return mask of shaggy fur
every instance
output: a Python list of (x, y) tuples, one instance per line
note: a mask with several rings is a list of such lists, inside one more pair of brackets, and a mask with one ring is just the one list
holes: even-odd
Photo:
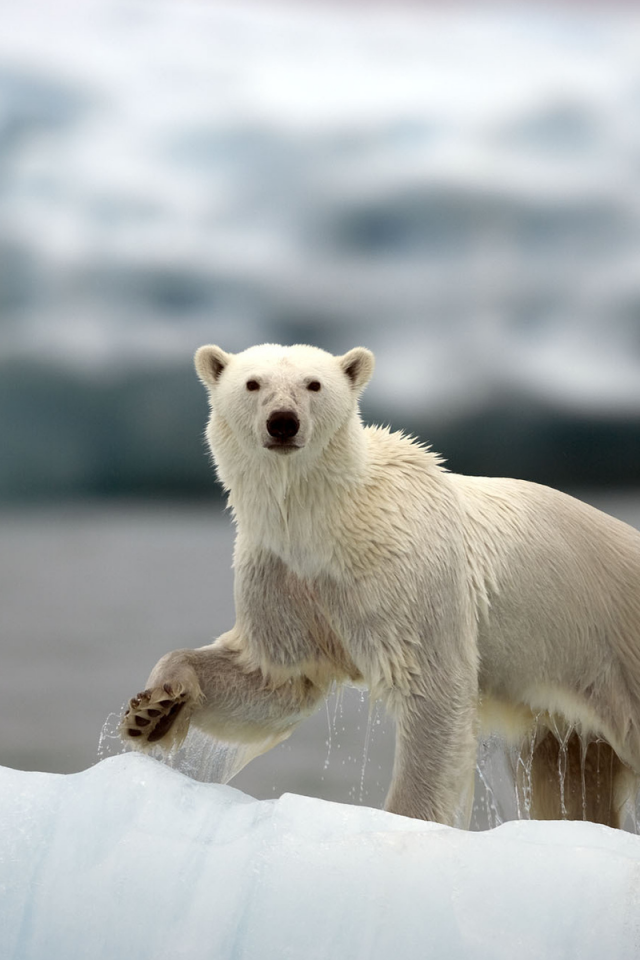
[[(233, 356), (212, 345), (196, 353), (196, 370), (209, 392), (211, 413), (206, 436), (236, 521), (235, 576), (236, 625), (209, 647), (168, 653), (154, 668), (144, 693), (133, 699), (123, 721), (122, 735), (141, 748), (157, 740), (169, 746), (183, 738), (190, 722), (217, 738), (254, 744), (261, 751), (287, 737), (296, 724), (318, 707), (333, 682), (364, 683), (396, 719), (396, 761), (386, 808), (405, 815), (449, 823), (466, 821), (472, 797), (477, 738), (481, 730), (499, 728), (515, 740), (529, 737), (532, 808), (540, 816), (585, 816), (617, 825), (620, 806), (640, 773), (640, 533), (624, 524), (558, 491), (519, 480), (465, 477), (446, 472), (436, 454), (406, 436), (361, 424), (357, 400), (373, 371), (373, 354), (359, 347), (338, 358), (312, 347), (263, 345)], [(586, 800), (553, 791), (563, 759)], [(274, 440), (269, 430), (275, 416), (298, 424), (294, 437)], [(600, 739), (608, 762), (598, 764), (594, 745)]]

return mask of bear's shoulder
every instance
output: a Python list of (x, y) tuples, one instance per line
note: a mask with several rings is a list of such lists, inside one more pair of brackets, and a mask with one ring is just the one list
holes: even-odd
[(444, 459), (429, 446), (416, 438), (401, 431), (393, 431), (389, 426), (367, 426), (365, 430), (369, 462), (372, 467), (382, 469), (427, 472), (435, 475), (445, 472)]

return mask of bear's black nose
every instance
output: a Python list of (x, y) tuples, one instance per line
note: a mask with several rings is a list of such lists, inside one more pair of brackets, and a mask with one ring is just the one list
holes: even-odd
[(267, 423), (267, 430), (270, 436), (279, 440), (288, 440), (295, 436), (298, 432), (300, 424), (299, 419), (293, 411), (279, 410), (272, 413), (269, 417)]

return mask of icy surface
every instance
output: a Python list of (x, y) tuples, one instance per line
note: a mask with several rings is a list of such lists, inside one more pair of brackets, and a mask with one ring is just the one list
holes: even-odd
[(640, 838), (588, 823), (511, 823), (477, 835), (384, 813), (291, 795), (269, 801), (256, 801), (228, 786), (198, 783), (148, 758), (129, 754), (108, 759), (80, 774), (68, 776), (0, 770), (0, 923), (3, 957), (22, 960), (115, 960), (120, 957), (251, 958), (262, 960), (289, 958), (448, 958), (619, 960), (640, 956)]

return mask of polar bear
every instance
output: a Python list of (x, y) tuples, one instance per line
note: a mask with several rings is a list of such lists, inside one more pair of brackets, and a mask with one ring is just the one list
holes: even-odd
[[(256, 754), (281, 741), (322, 702), (333, 683), (365, 684), (396, 721), (396, 750), (387, 810), (447, 824), (466, 822), (470, 812), (478, 736), (483, 730), (500, 728), (514, 739), (527, 738), (530, 804), (534, 816), (588, 818), (618, 826), (620, 805), (640, 774), (640, 532), (558, 491), (523, 480), (460, 476), (446, 470), (437, 454), (408, 436), (379, 427), (364, 427), (359, 415), (359, 396), (373, 373), (374, 357), (363, 347), (337, 357), (315, 347), (264, 344), (234, 355), (210, 344), (197, 350), (194, 364), (211, 400), (207, 437), (219, 479), (227, 492), (237, 528), (234, 564), (237, 624), (209, 646), (168, 652), (155, 666), (143, 691), (129, 701), (120, 734), (137, 748), (180, 743), (191, 724), (221, 740), (251, 744)], [(558, 781), (557, 767), (565, 766), (567, 778)]]

